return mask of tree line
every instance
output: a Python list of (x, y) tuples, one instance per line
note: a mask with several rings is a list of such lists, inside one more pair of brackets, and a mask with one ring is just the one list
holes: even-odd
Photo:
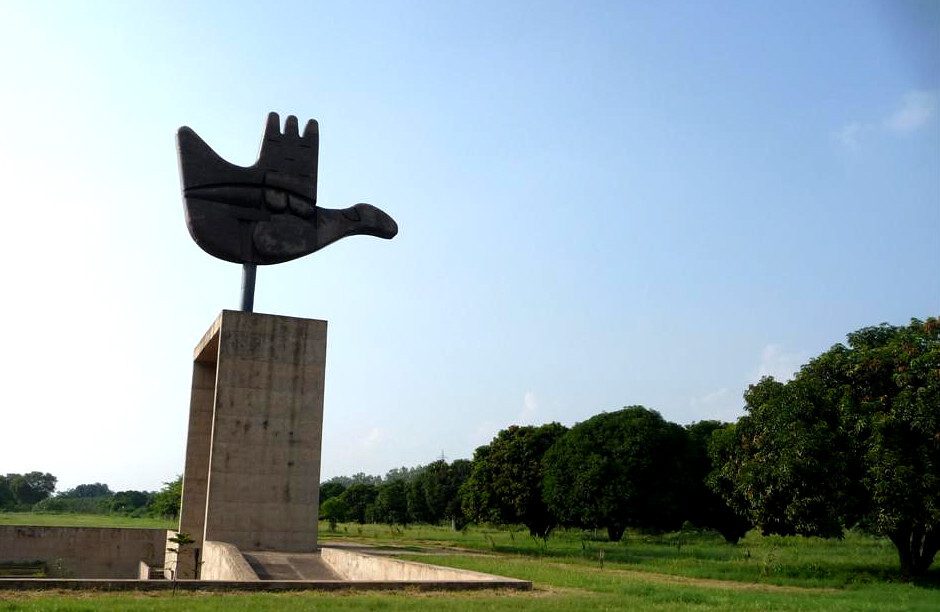
[(737, 541), (752, 527), (705, 484), (711, 466), (706, 444), (712, 432), (726, 425), (711, 420), (684, 427), (666, 421), (656, 412), (638, 405), (613, 413), (603, 413), (569, 429), (557, 423), (535, 426), (512, 426), (498, 433), (491, 443), (477, 449), (472, 460), (436, 461), (423, 467), (395, 469), (384, 477), (360, 475), (330, 479), (320, 486), (320, 517), (334, 525), (339, 522), (378, 523), (407, 525), (413, 523), (449, 524), (458, 529), (467, 523), (522, 524), (536, 537), (545, 538), (558, 526), (606, 529), (611, 540), (620, 540), (626, 528), (667, 531), (680, 528), (685, 521), (721, 532), (729, 541)]
[(803, 366), (789, 383), (766, 377), (744, 392), (745, 414), (735, 424), (705, 421), (683, 426), (666, 421), (658, 412), (638, 405), (595, 416), (568, 429), (557, 422), (539, 426), (511, 426), (474, 452), (473, 460), (438, 461), (423, 467), (394, 470), (385, 477), (360, 475), (329, 480), (321, 485), (321, 517), (333, 525), (341, 521), (399, 523), (425, 522), (522, 524), (536, 537), (545, 538), (558, 526), (605, 530), (612, 541), (620, 540), (625, 530), (670, 531), (687, 524), (716, 530), (733, 543), (754, 527), (764, 534), (800, 535), (841, 538), (847, 528), (886, 536), (897, 549), (902, 573), (910, 577), (925, 574), (940, 549), (940, 319), (930, 318), (901, 327), (885, 325), (863, 328)]
[[(619, 541), (625, 530), (672, 531), (687, 525), (716, 530), (733, 543), (754, 527), (764, 534), (840, 537), (849, 528), (886, 536), (897, 549), (902, 574), (913, 577), (927, 572), (940, 548), (940, 318), (930, 318), (901, 327), (884, 324), (859, 330), (808, 363), (788, 383), (765, 377), (744, 392), (744, 415), (735, 423), (703, 421), (684, 426), (665, 420), (658, 412), (639, 405), (597, 415), (568, 429), (559, 423), (508, 427), (474, 452), (473, 460), (439, 460), (423, 466), (395, 468), (382, 477), (363, 474), (333, 478), (320, 484), (320, 517), (334, 529), (339, 522), (400, 524), (447, 523), (457, 530), (470, 522), (525, 526), (534, 537), (545, 538), (557, 527), (605, 529), (611, 541)], [(56, 478), (45, 472), (0, 475), (0, 511), (101, 512), (172, 517), (179, 516), (182, 477), (168, 482), (160, 492), (112, 491), (102, 483), (85, 484), (54, 495)]]
[(87, 483), (56, 493), (57, 477), (49, 473), (34, 471), (24, 474), (8, 474), (0, 477), (0, 512), (30, 512), (100, 514), (115, 514), (136, 517), (144, 516), (174, 518), (179, 514), (182, 480), (181, 476), (164, 484), (163, 488), (156, 492), (132, 490), (114, 492), (105, 483)]
[(461, 490), (470, 473), (471, 462), (463, 458), (449, 463), (443, 458), (427, 465), (410, 468), (397, 468), (388, 472), (384, 478), (359, 474), (349, 477), (337, 477), (320, 484), (320, 518), (329, 522), (334, 530), (337, 522), (380, 523), (408, 525), (414, 523), (438, 524), (446, 522), (459, 529), (465, 523)]

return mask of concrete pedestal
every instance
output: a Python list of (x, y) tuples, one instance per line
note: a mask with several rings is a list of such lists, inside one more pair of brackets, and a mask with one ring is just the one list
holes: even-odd
[(189, 426), (180, 527), (195, 540), (188, 555), (181, 555), (177, 566), (180, 577), (192, 577), (204, 540), (230, 543), (242, 550), (304, 552), (316, 550), (327, 322), (236, 311), (223, 311), (195, 349)]

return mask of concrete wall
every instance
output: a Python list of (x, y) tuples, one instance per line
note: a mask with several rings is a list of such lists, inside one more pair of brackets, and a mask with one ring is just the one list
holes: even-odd
[(204, 541), (203, 556), (200, 574), (201, 580), (255, 581), (259, 580), (258, 576), (236, 547), (230, 544), (220, 542)]
[[(216, 371), (218, 362), (219, 330), (222, 320), (219, 316), (196, 347), (194, 358), (191, 391), (191, 396), (180, 521), (180, 531), (186, 533), (195, 540), (194, 549), (201, 549), (205, 526), (206, 498), (208, 481), (212, 423), (214, 407)], [(194, 558), (187, 561), (180, 560), (180, 569), (187, 566), (186, 577), (192, 578)]]
[(338, 548), (323, 546), (320, 551), (321, 559), (345, 580), (358, 581), (452, 581), (519, 582), (515, 580), (482, 573), (406, 561), (380, 556), (364, 554)]
[(52, 577), (81, 578), (138, 578), (141, 560), (151, 566), (162, 566), (164, 562), (164, 544), (167, 530), (157, 529), (12, 526), (11, 526), (0, 526), (0, 563), (13, 562), (40, 561), (45, 562)]
[(191, 534), (199, 549), (203, 540), (228, 542), (243, 550), (312, 551), (316, 549), (327, 322), (246, 312), (224, 311), (195, 349), (190, 419), (180, 530)]

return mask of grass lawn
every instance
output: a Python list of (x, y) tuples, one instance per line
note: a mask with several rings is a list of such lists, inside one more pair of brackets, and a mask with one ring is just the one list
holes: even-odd
[(526, 532), (472, 527), (459, 533), (445, 528), (341, 525), (334, 533), (321, 523), (321, 540), (336, 540), (394, 547), (402, 558), (526, 579), (536, 583), (533, 592), (414, 593), (273, 593), (269, 594), (131, 593), (17, 593), (0, 591), (0, 611), (179, 610), (272, 610), (378, 610), (553, 611), (610, 610), (651, 611), (772, 610), (880, 612), (889, 611), (940, 611), (940, 571), (936, 567), (926, 579), (913, 584), (901, 581), (896, 570), (897, 561), (893, 548), (883, 540), (851, 532), (843, 542), (804, 538), (762, 537), (752, 533), (735, 547), (712, 535), (694, 533), (653, 536), (629, 534), (621, 544), (598, 541), (581, 531), (559, 531), (545, 545), (530, 538)]
[(37, 513), (33, 512), (0, 512), (0, 525), (62, 526), (75, 527), (104, 527), (173, 529), (178, 527), (178, 521), (159, 518), (137, 518), (117, 515)]

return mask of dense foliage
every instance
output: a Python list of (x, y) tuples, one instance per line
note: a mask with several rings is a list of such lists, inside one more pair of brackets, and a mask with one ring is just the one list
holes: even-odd
[(164, 483), (164, 487), (158, 492), (154, 494), (149, 506), (152, 515), (174, 518), (179, 516), (181, 504), (183, 479), (181, 475), (172, 480)]
[(47, 498), (54, 492), (57, 478), (51, 474), (35, 471), (24, 474), (11, 473), (0, 477), (0, 511), (7, 510), (25, 510)]
[(449, 464), (443, 459), (431, 463), (413, 477), (407, 488), (408, 511), (417, 521), (434, 524), (446, 521), (456, 528), (463, 517), (460, 490), (470, 474), (471, 462), (464, 459), (458, 459)]
[(182, 478), (178, 477), (165, 485), (163, 489), (156, 493), (132, 490), (113, 492), (108, 485), (101, 483), (81, 484), (73, 488), (54, 494), (57, 478), (49, 473), (31, 472), (27, 474), (9, 474), (0, 477), (0, 511), (30, 511), (56, 513), (89, 514), (116, 514), (134, 517), (149, 516), (175, 518), (179, 512)]
[(336, 477), (320, 485), (320, 517), (334, 525), (338, 522), (379, 523), (406, 525), (412, 523), (438, 524), (447, 521), (454, 529), (463, 525), (460, 490), (469, 475), (471, 462), (462, 458), (449, 463), (442, 459), (423, 466), (412, 468), (397, 468), (389, 471), (385, 477), (357, 474), (351, 477)]
[(557, 514), (551, 511), (543, 499), (543, 456), (568, 429), (555, 422), (538, 427), (528, 426), (512, 426), (498, 433), (490, 444), (475, 450), (471, 474), (464, 487), (463, 507), (469, 519), (475, 522), (488, 522), (502, 524), (524, 524), (532, 536), (546, 537), (559, 522)]
[(727, 432), (733, 430), (734, 425), (712, 420), (707, 420), (688, 425), (686, 429), (690, 446), (688, 467), (690, 479), (688, 497), (687, 520), (696, 526), (712, 528), (717, 531), (729, 542), (736, 543), (754, 526), (745, 514), (732, 508), (721, 495), (708, 487), (708, 477), (714, 466), (710, 452), (711, 448), (727, 436)]
[(801, 534), (840, 538), (844, 529), (855, 525), (887, 536), (897, 548), (902, 572), (910, 576), (924, 574), (940, 548), (940, 320), (932, 318), (925, 321), (913, 320), (908, 327), (881, 326), (865, 328), (848, 335), (848, 346), (839, 344), (806, 364), (792, 381), (783, 384), (766, 377), (745, 393), (747, 415), (741, 418), (732, 432), (713, 447), (718, 467), (712, 476), (713, 486), (736, 508), (745, 513), (766, 533)]
[(686, 433), (681, 426), (666, 421), (656, 412), (640, 406), (633, 406), (613, 413), (603, 413), (576, 425), (556, 442), (545, 456), (544, 496), (549, 508), (566, 524), (589, 528), (605, 527), (612, 541), (619, 541), (627, 527), (661, 530), (678, 529), (686, 517), (686, 497), (693, 484), (689, 470), (689, 445)]

